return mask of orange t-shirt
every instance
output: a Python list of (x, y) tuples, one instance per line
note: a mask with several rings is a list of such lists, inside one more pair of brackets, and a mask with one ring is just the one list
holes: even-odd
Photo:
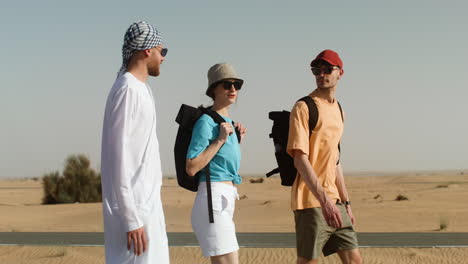
[[(322, 186), (328, 196), (332, 199), (340, 199), (338, 190), (335, 183), (336, 175), (336, 164), (338, 156), (338, 147), (343, 131), (343, 122), (337, 101), (330, 103), (325, 99), (318, 97), (315, 91), (308, 95), (312, 97), (317, 106), (318, 112), (318, 118), (317, 123), (311, 134), (309, 132), (309, 111), (306, 103), (302, 101), (298, 101), (294, 106), (291, 112), (287, 151), (293, 158), (293, 150), (299, 150), (308, 156), (313, 169), (317, 175), (318, 181)], [(306, 185), (299, 172), (292, 187), (291, 200), (291, 206), (292, 210), (298, 210), (308, 208), (320, 207), (320, 203)]]

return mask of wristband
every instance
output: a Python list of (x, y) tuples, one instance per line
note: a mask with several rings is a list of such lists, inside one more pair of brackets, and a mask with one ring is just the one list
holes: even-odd
[(350, 205), (351, 205), (351, 201), (344, 201), (343, 203), (345, 206)]

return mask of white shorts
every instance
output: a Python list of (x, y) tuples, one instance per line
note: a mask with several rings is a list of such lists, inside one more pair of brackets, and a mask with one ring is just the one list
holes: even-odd
[(237, 188), (231, 185), (219, 182), (211, 182), (214, 223), (209, 223), (206, 182), (200, 182), (192, 211), (191, 219), (192, 227), (201, 247), (205, 257), (221, 255), (237, 251), (239, 248), (235, 231), (235, 226), (233, 220), (233, 216), (235, 208), (235, 201), (238, 197)]

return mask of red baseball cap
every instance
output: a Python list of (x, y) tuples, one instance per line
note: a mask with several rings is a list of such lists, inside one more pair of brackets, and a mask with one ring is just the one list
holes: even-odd
[(339, 56), (335, 51), (327, 49), (318, 54), (317, 56), (310, 64), (311, 67), (315, 66), (320, 60), (326, 61), (327, 62), (333, 66), (339, 66), (341, 70), (342, 68), (343, 70), (343, 63)]

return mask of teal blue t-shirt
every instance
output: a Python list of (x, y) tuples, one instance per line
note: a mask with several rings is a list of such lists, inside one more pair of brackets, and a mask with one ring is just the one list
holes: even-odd
[[(224, 144), (209, 163), (210, 171), (210, 178), (212, 182), (227, 181), (231, 181), (235, 184), (240, 184), (242, 180), (238, 172), (240, 165), (241, 153), (236, 133), (232, 133)], [(219, 134), (219, 127), (210, 116), (203, 114), (194, 125), (191, 141), (187, 153), (187, 159), (191, 159), (195, 158), (199, 155), (215, 140), (216, 140)], [(206, 181), (206, 173), (204, 168), (200, 173), (200, 181)], [(232, 120), (226, 117), (222, 116), (225, 120), (227, 122), (232, 124)]]

